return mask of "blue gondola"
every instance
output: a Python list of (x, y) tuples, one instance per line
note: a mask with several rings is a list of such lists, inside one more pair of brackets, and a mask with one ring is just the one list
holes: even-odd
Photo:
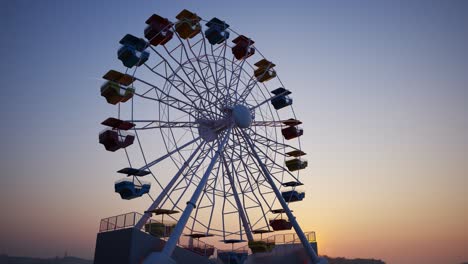
[(282, 192), (282, 196), (286, 202), (293, 202), (302, 201), (305, 197), (305, 193), (303, 192), (299, 192), (295, 190), (292, 190), (288, 191)]
[(150, 189), (151, 185), (149, 183), (137, 184), (136, 184), (132, 181), (128, 179), (123, 179), (121, 180), (116, 182), (115, 185), (115, 192), (119, 193), (122, 199), (130, 200), (135, 198), (140, 197), (144, 194), (148, 193)]
[(149, 56), (148, 52), (144, 51), (147, 45), (146, 41), (140, 38), (138, 38), (130, 34), (126, 34), (119, 43), (123, 45), (118, 51), (118, 59), (122, 61), (125, 67), (131, 68), (136, 65), (136, 66), (140, 66), (144, 64), (148, 60)]
[(277, 110), (281, 109), (288, 106), (292, 105), (293, 101), (290, 97), (286, 96), (280, 96), (280, 97), (273, 99), (271, 102), (274, 108)]
[(293, 101), (288, 95), (292, 93), (284, 88), (281, 87), (276, 89), (271, 92), (272, 93), (275, 95), (280, 95), (280, 94), (282, 95), (272, 100), (271, 101), (272, 104), (276, 110), (277, 110), (281, 109), (290, 105), (292, 105)]
[(229, 33), (227, 30), (228, 27), (229, 29), (229, 25), (223, 21), (222, 21), (216, 17), (212, 19), (205, 25), (209, 28), (205, 31), (206, 38), (208, 39), (209, 43), (213, 45), (221, 43), (224, 41), (229, 38)]

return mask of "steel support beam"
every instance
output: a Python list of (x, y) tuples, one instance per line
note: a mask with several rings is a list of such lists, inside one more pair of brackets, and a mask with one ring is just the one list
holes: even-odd
[(170, 191), (180, 176), (187, 167), (198, 152), (201, 147), (205, 143), (202, 143), (195, 149), (189, 158), (183, 165), (167, 185), (162, 191), (145, 213), (135, 226), (136, 229), (141, 229), (151, 216), (153, 214), (147, 211), (150, 211), (156, 209), (164, 198), (168, 195)]
[(247, 237), (249, 241), (253, 241), (253, 236), (246, 217), (244, 207), (243, 207), (238, 195), (234, 180), (230, 171), (224, 155), (221, 156), (221, 157), (226, 170), (233, 194), (238, 210), (239, 215), (243, 225)]
[(143, 262), (144, 264), (167, 263), (175, 263), (170, 257), (172, 254), (191, 214), (196, 205), (197, 201), (201, 194), (205, 186), (213, 168), (217, 161), (224, 147), (228, 140), (232, 130), (232, 127), (229, 127), (223, 139), (220, 143), (217, 150), (210, 163), (193, 194), (184, 211), (178, 221), (172, 233), (161, 252), (156, 252), (149, 255), (147, 259)]
[(245, 132), (241, 130), (246, 141), (251, 149), (254, 156), (262, 170), (264, 175), (268, 182), (271, 186), (277, 198), (285, 212), (289, 220), (292, 224), (304, 248), (312, 263), (318, 263), (321, 261), (313, 249), (301, 228), (297, 222), (295, 217), (292, 213), (277, 187), (276, 186), (268, 170), (261, 160), (256, 151), (254, 145), (251, 140)]

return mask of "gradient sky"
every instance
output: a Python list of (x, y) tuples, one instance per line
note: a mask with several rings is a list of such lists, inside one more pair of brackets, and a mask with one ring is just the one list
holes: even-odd
[(0, 69), (2, 88), (0, 109), (2, 124), (0, 215), (0, 254), (49, 257), (62, 254), (67, 250), (70, 255), (93, 258), (96, 231), (101, 218), (135, 210), (142, 211), (149, 202), (125, 203), (113, 193), (114, 171), (126, 164), (121, 153), (109, 154), (97, 142), (97, 134), (102, 128), (98, 123), (115, 112), (99, 95), (102, 74), (111, 68), (122, 69), (115, 55), (120, 38), (126, 33), (141, 35), (146, 18), (154, 12), (171, 19), (186, 7), (206, 19), (216, 16), (226, 20), (235, 30), (253, 38), (259, 50), (277, 64), (276, 70), (287, 88), (293, 91), (296, 112), (304, 123), (303, 147), (308, 154), (309, 166), (306, 170), (306, 200), (294, 209), (304, 230), (316, 230), (321, 253), (335, 256), (380, 258), (390, 263), (460, 263), (468, 258), (468, 1), (384, 1), (380, 0), (358, 1), (225, 1), (214, 0), (192, 1), (93, 1), (1, 0), (0, 17)]

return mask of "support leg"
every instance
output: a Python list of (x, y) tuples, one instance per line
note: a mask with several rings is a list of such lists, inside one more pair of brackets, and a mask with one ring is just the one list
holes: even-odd
[(151, 216), (152, 215), (149, 211), (156, 209), (164, 198), (168, 195), (169, 195), (169, 192), (180, 176), (189, 164), (204, 143), (200, 144), (199, 144), (197, 148), (196, 148), (188, 159), (179, 170), (176, 174), (162, 191), (145, 213), (135, 226), (136, 229), (141, 229)]
[(292, 213), (288, 206), (274, 182), (268, 170), (261, 160), (256, 151), (255, 147), (250, 138), (244, 131), (242, 131), (243, 135), (251, 150), (254, 156), (262, 170), (265, 177), (275, 193), (289, 220), (292, 224), (302, 244), (312, 263), (320, 263), (321, 260), (318, 257), (316, 253), (311, 246), (308, 240), (297, 222), (295, 217)]
[(228, 128), (226, 134), (220, 144), (219, 144), (218, 148), (209, 165), (192, 196), (185, 209), (178, 221), (170, 237), (161, 252), (155, 252), (151, 254), (144, 260), (143, 264), (176, 263), (170, 258), (182, 233), (199, 197), (201, 194), (208, 180), (210, 174), (220, 155), (223, 150), (224, 146), (228, 140), (231, 133), (232, 128)]
[(234, 180), (224, 156), (223, 154), (221, 157), (227, 173), (232, 190), (238, 210), (240, 218), (242, 222), (247, 237), (249, 241), (253, 241), (253, 236), (248, 222), (246, 217), (245, 212), (238, 195)]

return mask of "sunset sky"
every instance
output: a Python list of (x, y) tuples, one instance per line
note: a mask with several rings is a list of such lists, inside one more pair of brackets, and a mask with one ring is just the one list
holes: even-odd
[(133, 211), (143, 211), (151, 201), (144, 199), (134, 202), (122, 201), (113, 191), (116, 169), (126, 165), (123, 153), (107, 153), (97, 141), (101, 121), (116, 112), (99, 94), (101, 76), (111, 68), (122, 69), (116, 55), (120, 39), (126, 32), (142, 36), (145, 21), (153, 12), (172, 19), (185, 7), (206, 19), (216, 16), (225, 20), (236, 30), (252, 37), (260, 51), (274, 61), (278, 73), (287, 89), (293, 91), (295, 112), (304, 123), (303, 149), (308, 153), (309, 166), (303, 174), (307, 198), (294, 211), (303, 229), (317, 232), (320, 253), (335, 256), (377, 258), (392, 264), (457, 264), (468, 260), (468, 1), (421, 0), (405, 1), (362, 0), (356, 1), (315, 0), (261, 1), (179, 0), (127, 1), (55, 0), (7, 0), (0, 3), (0, 55), (2, 137), (0, 211), (0, 254), (46, 257), (61, 255), (66, 251), (71, 255), (92, 259), (94, 252), (95, 240), (101, 218)]

